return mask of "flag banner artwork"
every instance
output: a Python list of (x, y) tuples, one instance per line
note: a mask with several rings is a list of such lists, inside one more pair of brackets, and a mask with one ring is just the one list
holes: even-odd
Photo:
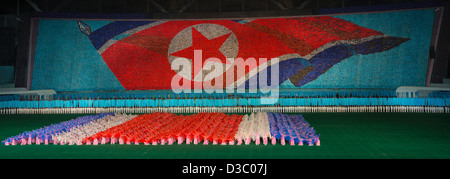
[(141, 144), (148, 145), (198, 144), (209, 145), (248, 145), (252, 142), (256, 145), (275, 145), (278, 143), (282, 145), (299, 145), (320, 146), (320, 136), (300, 114), (293, 115), (289, 115), (277, 113), (266, 113), (260, 112), (247, 115), (242, 115), (218, 113), (201, 113), (190, 115), (176, 115), (172, 113), (158, 113), (153, 113), (138, 115), (131, 115), (115, 113), (105, 113), (89, 116), (83, 116), (72, 120), (66, 121), (16, 135), (6, 139), (1, 143), (6, 146), (15, 145), (47, 145), (51, 144), (58, 145), (97, 145), (102, 144), (137, 145)]
[[(280, 71), (280, 83), (288, 80), (296, 86), (301, 86), (315, 79), (341, 60), (356, 54), (367, 54), (389, 50), (408, 40), (407, 38), (391, 37), (380, 32), (359, 26), (338, 18), (323, 16), (318, 17), (259, 19), (243, 21), (223, 20), (179, 21), (146, 21), (142, 22), (128, 21), (113, 22), (98, 29), (89, 34), (89, 38), (94, 46), (125, 89), (130, 90), (163, 89), (171, 89), (171, 79), (177, 74), (193, 83), (207, 81), (224, 74), (207, 75), (209, 71), (204, 69), (192, 70), (192, 74), (178, 73), (172, 69), (171, 61), (178, 57), (189, 59), (193, 65), (194, 50), (202, 50), (202, 58), (203, 68), (208, 65), (207, 59), (211, 57), (218, 58), (225, 73), (233, 65), (234, 61), (228, 59), (239, 57), (244, 59), (253, 58), (257, 59), (264, 58), (269, 61), (273, 58), (278, 58), (282, 67), (286, 66), (285, 70)], [(251, 64), (244, 74), (235, 73), (233, 82), (237, 86), (243, 85), (250, 78), (255, 78), (259, 72), (268, 69), (259, 67)], [(231, 86), (224, 80), (224, 87)], [(242, 64), (234, 68), (246, 68)], [(198, 76), (199, 70), (203, 70), (202, 76)]]
[[(385, 24), (378, 28), (365, 22), (379, 16), (385, 18), (390, 15), (397, 18), (421, 16), (418, 12), (408, 11), (387, 14), (379, 13), (367, 15), (326, 16), (250, 19), (214, 20), (153, 20), (141, 21), (49, 20), (41, 20), (37, 48), (35, 71), (33, 72), (38, 79), (33, 79), (32, 89), (38, 89), (49, 86), (41, 84), (42, 68), (46, 61), (53, 60), (55, 68), (57, 63), (74, 64), (59, 60), (57, 52), (46, 53), (45, 45), (54, 42), (43, 42), (47, 32), (52, 30), (61, 23), (71, 27), (77, 44), (81, 47), (73, 55), (85, 65), (92, 64), (84, 71), (86, 71), (67, 83), (81, 82), (71, 86), (64, 84), (57, 86), (65, 76), (54, 77), (50, 85), (55, 85), (57, 90), (133, 90), (174, 89), (173, 84), (181, 85), (183, 89), (212, 88), (260, 88), (262, 83), (261, 79), (277, 78), (276, 87), (287, 88), (318, 87), (335, 87), (346, 88), (345, 83), (338, 81), (342, 79), (351, 81), (351, 73), (359, 73), (358, 77), (370, 79), (370, 76), (381, 75), (383, 67), (373, 66), (368, 67), (359, 63), (374, 63), (375, 59), (384, 57), (385, 67), (395, 68), (395, 62), (399, 66), (405, 66), (402, 59), (393, 59), (406, 53), (404, 49), (410, 45), (416, 45), (418, 39), (411, 33), (398, 33)], [(400, 85), (411, 84), (421, 85), (422, 81), (410, 82), (406, 80), (383, 80), (389, 83), (358, 80), (352, 88), (394, 88)], [(358, 60), (354, 65), (340, 65), (340, 78), (335, 80), (325, 75), (330, 69), (347, 59)], [(415, 60), (420, 61), (419, 66), (407, 67), (411, 71), (417, 71), (416, 75), (425, 76), (426, 58), (422, 58), (423, 54), (417, 54)], [(387, 76), (384, 78), (394, 78), (400, 76), (406, 70), (398, 69), (392, 77)], [(429, 38), (429, 29), (425, 29), (421, 38)], [(183, 59), (184, 65), (178, 65), (178, 59)], [(277, 73), (273, 72), (274, 64), (279, 69)], [(64, 73), (62, 69), (55, 69), (57, 73)], [(422, 53), (421, 49), (413, 53)], [(97, 80), (100, 76), (105, 80)], [(270, 84), (271, 80), (263, 82)], [(330, 71), (334, 74), (335, 70)]]

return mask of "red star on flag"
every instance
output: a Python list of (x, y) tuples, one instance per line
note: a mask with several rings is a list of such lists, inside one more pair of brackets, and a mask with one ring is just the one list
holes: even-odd
[[(205, 62), (209, 58), (215, 58), (219, 59), (222, 63), (228, 64), (232, 64), (226, 59), (226, 57), (220, 50), (221, 47), (231, 34), (231, 33), (227, 34), (214, 38), (210, 40), (207, 38), (201, 33), (199, 31), (192, 27), (192, 43), (193, 45), (189, 47), (171, 54), (170, 55), (189, 59), (194, 60), (194, 50), (202, 50), (202, 64), (205, 64)], [(192, 78), (196, 78), (195, 77), (202, 69), (193, 68), (193, 74)]]

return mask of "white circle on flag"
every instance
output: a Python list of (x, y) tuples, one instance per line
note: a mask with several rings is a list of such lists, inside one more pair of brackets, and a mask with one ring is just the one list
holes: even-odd
[[(188, 27), (180, 31), (171, 41), (169, 45), (168, 52), (168, 59), (171, 64), (175, 59), (180, 57), (170, 55), (179, 51), (193, 46), (192, 28), (194, 28), (199, 32), (205, 37), (210, 40), (225, 35), (230, 34), (218, 50), (227, 58), (236, 58), (238, 53), (239, 47), (237, 38), (235, 34), (229, 29), (221, 25), (209, 23), (205, 23), (203, 24), (199, 24)], [(207, 61), (203, 66), (202, 72), (202, 76), (196, 75), (193, 79), (191, 78), (193, 69), (189, 70), (182, 70), (182, 68), (175, 70), (178, 74), (184, 78), (194, 81), (209, 81), (222, 74), (229, 68), (234, 64), (234, 60), (228, 60), (229, 64), (221, 63), (223, 68), (222, 73), (214, 73), (218, 70), (207, 70), (206, 66), (207, 67), (213, 65), (209, 63), (216, 63), (218, 62)], [(193, 59), (186, 59), (190, 62), (191, 69), (193, 66)]]

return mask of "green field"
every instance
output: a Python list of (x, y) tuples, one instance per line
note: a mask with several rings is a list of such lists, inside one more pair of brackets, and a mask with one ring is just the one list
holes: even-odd
[[(273, 159), (324, 158), (328, 159), (355, 158), (374, 159), (397, 158), (450, 158), (450, 114), (395, 113), (303, 113), (305, 118), (315, 129), (320, 136), (322, 146), (314, 146), (266, 145), (229, 145), (190, 145), (182, 144), (150, 146), (140, 145), (105, 145), (91, 146), (48, 145), (0, 146), (0, 159), (16, 158), (52, 158), (76, 159), (95, 158), (110, 158), (183, 159)], [(10, 136), (16, 135), (25, 131), (39, 128), (50, 124), (72, 119), (87, 114), (70, 114), (58, 115), (0, 115), (0, 141)]]

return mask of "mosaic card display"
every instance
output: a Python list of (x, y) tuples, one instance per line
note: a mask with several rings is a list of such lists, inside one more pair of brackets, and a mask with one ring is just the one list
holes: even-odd
[[(258, 78), (261, 73), (268, 72), (268, 77), (278, 75), (279, 88), (375, 88), (394, 89), (401, 85), (416, 86), (425, 85), (426, 68), (434, 15), (433, 10), (407, 11), (348, 15), (281, 18), (216, 20), (161, 20), (135, 21), (131, 20), (115, 21), (83, 20), (40, 20), (33, 74), (32, 89), (54, 89), (58, 91), (124, 90), (172, 89), (172, 82), (175, 77), (184, 80), (194, 88), (195, 84), (207, 82), (211, 84), (221, 83), (224, 89), (231, 86), (248, 88), (253, 78)], [(189, 60), (191, 69), (174, 68), (174, 62), (177, 57)], [(200, 62), (202, 66), (194, 69), (194, 50), (201, 50)], [(279, 74), (269, 73), (274, 58), (279, 59), (276, 63), (279, 68)], [(256, 65), (238, 63), (240, 57), (245, 61), (251, 58), (257, 59)], [(226, 80), (226, 75), (230, 71), (234, 74), (232, 81)], [(258, 59), (267, 59), (265, 63)], [(207, 60), (212, 57), (216, 60)], [(237, 73), (240, 69), (243, 73)]]

